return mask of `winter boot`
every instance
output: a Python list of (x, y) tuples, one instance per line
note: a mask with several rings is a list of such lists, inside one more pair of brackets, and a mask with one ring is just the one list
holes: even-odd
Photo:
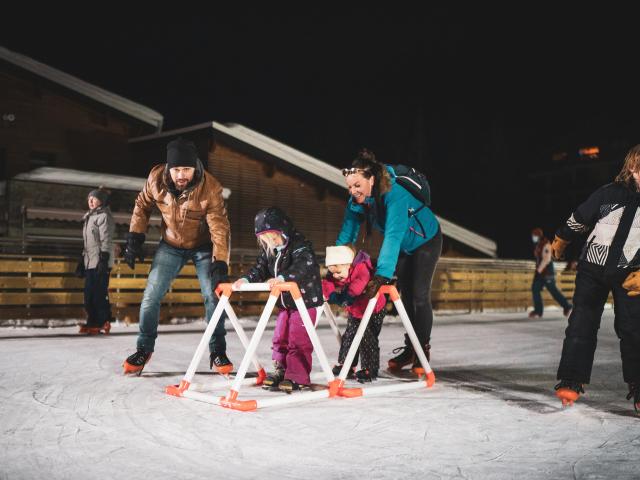
[(372, 381), (377, 379), (377, 372), (370, 371), (369, 369), (361, 369), (355, 373), (355, 377), (359, 383), (372, 382)]
[(139, 377), (143, 369), (150, 359), (153, 352), (145, 352), (144, 350), (138, 349), (136, 352), (128, 357), (123, 364), (125, 374), (132, 373), (136, 373)]
[(214, 365), (215, 365), (217, 372), (223, 375), (227, 375), (233, 371), (233, 365), (230, 361), (227, 356), (224, 352), (220, 353), (210, 352), (210, 369), (213, 369)]
[(562, 400), (563, 406), (572, 406), (574, 402), (578, 399), (581, 393), (584, 393), (583, 384), (575, 381), (562, 379), (555, 387), (556, 392), (556, 396)]
[(279, 362), (274, 362), (274, 372), (270, 374), (263, 380), (262, 387), (263, 389), (273, 391), (277, 391), (280, 383), (284, 380), (285, 370)]
[[(335, 365), (332, 369), (332, 373), (337, 377), (340, 373), (342, 369), (343, 365), (337, 364), (339, 365)], [(354, 377), (355, 371), (355, 367), (353, 367), (348, 371), (346, 379), (353, 379)]]
[(279, 384), (278, 389), (288, 394), (292, 393), (294, 391), (298, 391), (303, 389), (308, 388), (308, 385), (303, 384), (299, 384), (293, 380), (287, 379), (283, 379)]
[(626, 397), (627, 401), (633, 398), (634, 406), (636, 413), (640, 414), (640, 384), (636, 383), (629, 383), (629, 393)]
[[(416, 354), (411, 370), (415, 373), (425, 373), (421, 371), (424, 369), (423, 368)], [(430, 363), (431, 361), (430, 352), (430, 348), (431, 348), (429, 343), (427, 343), (423, 345), (423, 352), (424, 352), (428, 362)]]
[(542, 314), (540, 314), (534, 311), (530, 311), (528, 315), (528, 318), (533, 319), (542, 318)]
[(393, 354), (400, 352), (397, 356), (393, 358), (388, 361), (388, 368), (391, 370), (400, 370), (405, 366), (411, 364), (415, 362), (415, 353), (407, 334), (405, 334), (405, 346), (396, 348), (392, 352)]

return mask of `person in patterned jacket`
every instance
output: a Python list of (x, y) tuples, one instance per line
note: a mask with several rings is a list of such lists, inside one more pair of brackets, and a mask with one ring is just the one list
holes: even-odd
[[(246, 282), (257, 283), (266, 282), (272, 287), (281, 282), (296, 282), (312, 321), (315, 323), (317, 308), (323, 306), (323, 300), (320, 270), (311, 242), (296, 230), (290, 218), (279, 207), (269, 207), (259, 211), (255, 218), (255, 232), (261, 251), (254, 265), (233, 284), (237, 287)], [(272, 340), (272, 358), (274, 362), (274, 373), (268, 375), (263, 384), (264, 389), (279, 390), (289, 393), (293, 390), (298, 390), (310, 384), (313, 346), (305, 328), (293, 298), (289, 292), (283, 292), (280, 296), (279, 303), (280, 307)]]
[(587, 241), (580, 256), (576, 278), (572, 312), (569, 317), (557, 377), (560, 382), (555, 386), (556, 394), (565, 405), (571, 405), (584, 391), (584, 384), (589, 384), (602, 312), (609, 294), (613, 295), (615, 316), (614, 327), (619, 338), (624, 381), (629, 385), (628, 399), (633, 398), (635, 410), (640, 410), (640, 296), (640, 190), (640, 145), (636, 145), (628, 152), (622, 169), (613, 183), (602, 186), (574, 211), (566, 222), (558, 230), (551, 248), (554, 259), (562, 259), (567, 244), (588, 233)]

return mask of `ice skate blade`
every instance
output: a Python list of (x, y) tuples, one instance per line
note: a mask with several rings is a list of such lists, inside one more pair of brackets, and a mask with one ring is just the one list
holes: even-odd
[(216, 369), (219, 374), (223, 375), (229, 379), (228, 375), (233, 372), (233, 364), (228, 364), (230, 365), (219, 366), (221, 367), (216, 366)]
[(124, 372), (123, 372), (125, 375), (130, 374), (137, 374), (139, 377), (144, 367), (144, 366), (141, 367), (132, 365), (126, 362), (123, 365)]
[(561, 388), (556, 391), (556, 396), (561, 399), (563, 406), (573, 406), (574, 402), (580, 397), (579, 393), (578, 393), (573, 390), (566, 388)]

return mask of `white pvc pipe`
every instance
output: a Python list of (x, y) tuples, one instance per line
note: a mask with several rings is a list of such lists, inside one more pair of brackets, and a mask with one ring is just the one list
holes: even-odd
[(220, 405), (220, 400), (218, 396), (211, 394), (206, 394), (194, 391), (187, 389), (182, 394), (182, 396), (188, 398), (199, 401), (217, 405)]
[[(249, 344), (249, 340), (234, 311), (230, 304), (228, 303), (225, 308), (226, 313), (238, 335), (243, 346), (247, 351)], [(262, 367), (255, 354), (252, 359), (255, 369), (259, 372), (262, 368)]]
[(397, 383), (390, 385), (371, 386), (362, 388), (363, 396), (368, 396), (383, 393), (411, 390), (423, 388), (427, 388), (426, 381), (422, 375), (419, 381), (413, 381), (407, 382)]
[(228, 303), (229, 297), (222, 295), (219, 300), (210, 320), (203, 334), (185, 375), (183, 379), (190, 383), (192, 380), (201, 358), (208, 346), (209, 341), (219, 321), (223, 311)]
[(301, 296), (295, 300), (296, 307), (297, 307), (308, 335), (312, 343), (315, 352), (320, 362), (321, 367), (326, 376), (327, 382), (331, 382), (335, 378), (330, 367), (325, 353), (321, 345), (315, 329), (303, 300)]
[(281, 396), (275, 396), (272, 398), (256, 399), (257, 404), (257, 408), (262, 408), (272, 406), (307, 402), (324, 398), (328, 398), (330, 390), (326, 389), (321, 390), (308, 392), (295, 392), (291, 394), (284, 394)]
[(423, 368), (427, 374), (432, 371), (423, 349), (411, 324), (409, 317), (403, 304), (400, 298), (399, 298), (393, 302), (400, 317), (407, 333), (413, 346), (415, 354), (416, 354)]
[[(210, 391), (216, 389), (221, 389), (223, 390), (230, 387), (235, 379), (235, 376), (228, 379), (221, 375), (219, 377), (209, 383), (192, 383), (188, 386), (190, 390), (201, 391)], [(242, 386), (251, 386), (256, 385), (257, 377), (249, 377), (243, 379)]]
[(376, 305), (378, 296), (376, 296), (370, 299), (367, 306), (353, 340), (349, 349), (338, 378), (345, 381), (352, 364), (368, 323)]
[(236, 377), (231, 388), (238, 393), (248, 369), (249, 364), (254, 356), (258, 345), (263, 334), (278, 297), (273, 295), (270, 295), (250, 341), (245, 354), (236, 375)]

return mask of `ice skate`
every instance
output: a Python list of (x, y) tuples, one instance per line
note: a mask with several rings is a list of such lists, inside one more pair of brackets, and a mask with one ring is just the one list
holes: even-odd
[(87, 335), (96, 335), (100, 333), (100, 327), (94, 326), (89, 326), (86, 324), (80, 324), (79, 327), (78, 333), (80, 334)]
[(146, 364), (150, 359), (152, 355), (152, 352), (146, 352), (140, 349), (139, 348), (136, 352), (128, 357), (123, 364), (125, 374), (136, 373), (139, 377)]
[(554, 387), (556, 391), (556, 396), (562, 400), (563, 406), (572, 406), (575, 401), (579, 398), (581, 393), (584, 393), (583, 385), (581, 383), (569, 380), (562, 380)]
[[(340, 373), (342, 369), (343, 365), (338, 364), (333, 366), (332, 371), (333, 375), (337, 377)], [(349, 379), (353, 379), (355, 374), (355, 367), (352, 367), (348, 372), (346, 378)]]
[(370, 382), (377, 379), (377, 372), (370, 371), (369, 369), (362, 369), (356, 372), (355, 373), (355, 377), (359, 383), (363, 383)]
[(389, 370), (400, 370), (405, 366), (414, 363), (416, 358), (415, 353), (408, 337), (405, 333), (405, 346), (396, 348), (391, 353), (400, 353), (395, 357), (388, 361), (388, 366)]
[(308, 385), (298, 383), (292, 380), (288, 379), (283, 379), (279, 384), (278, 389), (290, 395), (294, 391), (299, 391), (308, 388)]
[(210, 355), (210, 370), (215, 366), (218, 373), (227, 376), (233, 371), (233, 365), (228, 358), (225, 353), (216, 353), (212, 352)]
[(274, 372), (270, 374), (263, 380), (262, 387), (263, 389), (273, 391), (278, 391), (280, 382), (284, 380), (285, 370), (277, 362), (274, 368)]

